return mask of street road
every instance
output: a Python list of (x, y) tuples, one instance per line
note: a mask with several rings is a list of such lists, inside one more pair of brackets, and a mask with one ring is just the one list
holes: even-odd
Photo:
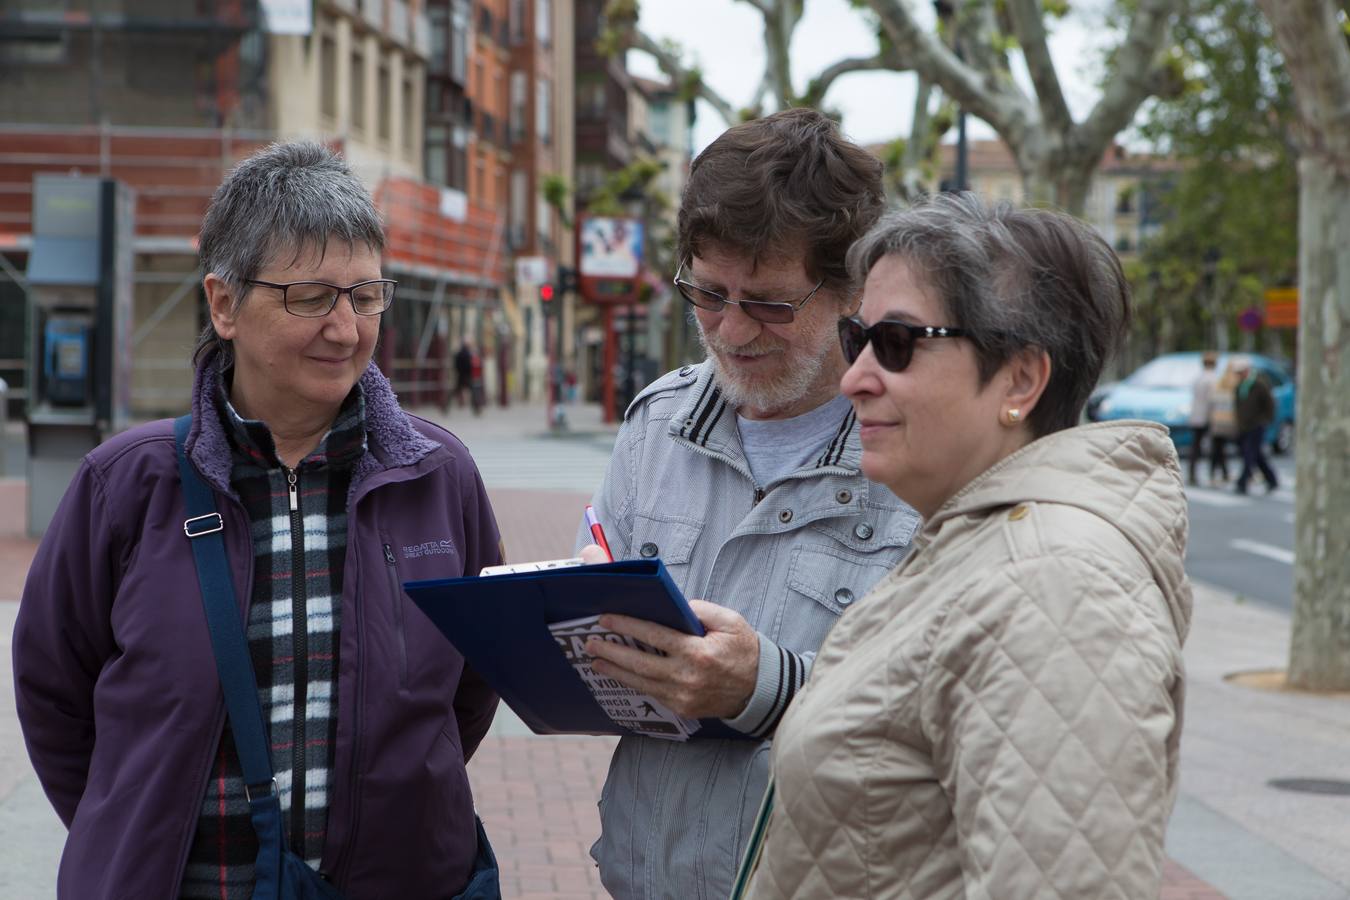
[[(1218, 586), (1233, 593), (1289, 613), (1292, 609), (1292, 578), (1294, 555), (1294, 480), (1292, 456), (1272, 459), (1281, 487), (1269, 496), (1259, 478), (1249, 488), (1249, 496), (1236, 496), (1231, 485), (1218, 487), (1192, 487), (1187, 489), (1190, 508), (1190, 525), (1187, 559), (1187, 573), (1194, 579)], [(1241, 467), (1237, 460), (1229, 460), (1230, 472), (1235, 478)], [(1208, 467), (1201, 465), (1202, 484)]]

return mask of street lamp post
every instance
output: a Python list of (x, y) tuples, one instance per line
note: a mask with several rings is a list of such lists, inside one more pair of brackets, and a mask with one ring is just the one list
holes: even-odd
[[(965, 191), (969, 189), (968, 168), (968, 149), (966, 112), (962, 103), (958, 106), (957, 127), (957, 152), (952, 190)], [(953, 51), (959, 61), (964, 62), (959, 34), (954, 22), (955, 9), (952, 0), (933, 0), (934, 8), (937, 16), (947, 27)]]

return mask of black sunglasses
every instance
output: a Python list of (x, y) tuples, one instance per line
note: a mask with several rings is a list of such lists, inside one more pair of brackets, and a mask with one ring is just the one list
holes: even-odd
[(890, 320), (881, 320), (868, 327), (858, 317), (843, 317), (838, 320), (838, 329), (841, 347), (845, 360), (852, 365), (870, 342), (877, 360), (882, 367), (891, 372), (901, 372), (910, 364), (916, 342), (921, 339), (968, 337), (969, 333), (964, 329), (945, 327), (921, 326)]
[(769, 324), (787, 324), (794, 320), (796, 312), (815, 296), (823, 285), (824, 278), (802, 300), (790, 302), (743, 300), (739, 301), (731, 300), (716, 292), (704, 289), (680, 277), (684, 266), (682, 262), (673, 280), (674, 285), (686, 301), (692, 305), (710, 312), (721, 313), (727, 304), (736, 305), (750, 318)]

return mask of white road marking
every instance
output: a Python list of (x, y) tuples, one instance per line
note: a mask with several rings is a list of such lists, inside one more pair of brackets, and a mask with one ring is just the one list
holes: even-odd
[(1204, 488), (1190, 487), (1185, 491), (1189, 501), (1202, 505), (1223, 508), (1230, 508), (1250, 505), (1251, 501), (1248, 497), (1239, 496), (1230, 491), (1223, 491)]
[(1259, 542), (1242, 539), (1234, 539), (1229, 544), (1233, 548), (1267, 558), (1290, 565), (1295, 563), (1295, 553), (1287, 549)]

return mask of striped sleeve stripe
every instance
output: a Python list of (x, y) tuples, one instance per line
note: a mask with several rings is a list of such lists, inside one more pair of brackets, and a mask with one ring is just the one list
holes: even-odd
[(779, 682), (772, 705), (762, 722), (750, 733), (755, 737), (766, 738), (773, 734), (787, 709), (805, 680), (807, 668), (801, 657), (792, 651), (779, 647)]

